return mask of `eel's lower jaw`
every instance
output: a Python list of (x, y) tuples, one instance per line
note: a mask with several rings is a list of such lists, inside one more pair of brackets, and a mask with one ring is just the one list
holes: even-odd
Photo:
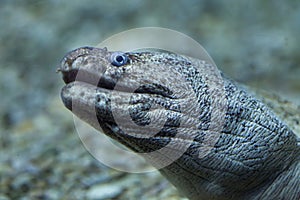
[(75, 115), (82, 120), (86, 122), (98, 130), (101, 131), (100, 127), (100, 123), (109, 122), (113, 120), (108, 113), (109, 106), (106, 104), (107, 100), (101, 103), (101, 107), (100, 112), (102, 115), (108, 116), (104, 118), (105, 120), (100, 122), (98, 117), (99, 113), (95, 106), (98, 102), (98, 99), (100, 99), (99, 94), (106, 98), (110, 98), (108, 97), (110, 90), (102, 88), (98, 88), (98, 87), (87, 83), (78, 81), (74, 81), (69, 83), (62, 88), (61, 93), (61, 98), (65, 107), (71, 111)]

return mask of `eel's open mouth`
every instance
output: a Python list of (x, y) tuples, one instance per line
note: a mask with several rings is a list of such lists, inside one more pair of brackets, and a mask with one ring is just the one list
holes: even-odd
[[(87, 83), (104, 89), (113, 90), (115, 89), (116, 81), (109, 77), (103, 75), (103, 76), (99, 77), (99, 75), (83, 69), (73, 69), (65, 71), (61, 70), (57, 70), (62, 73), (63, 77), (63, 81), (67, 84), (77, 81)], [(169, 88), (157, 83), (147, 83), (149, 84), (144, 84), (140, 85), (137, 89), (134, 90), (134, 93), (151, 94), (160, 96), (171, 99), (174, 99), (173, 93)], [(121, 92), (131, 92), (132, 90), (125, 84), (124, 84), (120, 87), (116, 88)]]
[(78, 69), (74, 69), (67, 72), (61, 71), (59, 68), (58, 71), (62, 72), (63, 76), (63, 81), (67, 84), (71, 82), (74, 82), (76, 79), (76, 77), (78, 73)]
[(108, 89), (109, 90), (113, 90), (116, 84), (114, 80), (110, 79), (105, 76), (99, 76), (99, 74), (92, 73), (91, 71), (82, 69), (70, 69), (72, 70), (64, 71), (61, 70), (63, 81), (67, 84), (77, 81), (87, 83), (96, 86), (100, 88)]

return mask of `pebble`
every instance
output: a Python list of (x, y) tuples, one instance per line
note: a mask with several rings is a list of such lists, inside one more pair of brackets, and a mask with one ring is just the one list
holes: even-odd
[(9, 198), (3, 195), (0, 195), (0, 200), (9, 200)]
[(87, 199), (96, 200), (102, 200), (111, 198), (115, 198), (122, 193), (123, 189), (123, 188), (117, 185), (100, 185), (90, 188), (87, 192), (86, 197)]

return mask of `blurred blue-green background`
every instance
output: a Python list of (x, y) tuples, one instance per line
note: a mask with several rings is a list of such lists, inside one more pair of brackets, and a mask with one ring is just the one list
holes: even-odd
[[(220, 69), (233, 79), (256, 88), (273, 91), (288, 100), (300, 105), (300, 1), (292, 0), (282, 1), (276, 0), (270, 1), (204, 0), (154, 1), (132, 0), (128, 1), (116, 0), (109, 1), (99, 0), (74, 1), (51, 0), (0, 0), (0, 91), (1, 95), (0, 114), (0, 199), (111, 199), (180, 199), (175, 190), (157, 174), (129, 175), (107, 168), (93, 159), (83, 148), (75, 132), (71, 113), (64, 109), (59, 96), (60, 90), (63, 85), (60, 75), (55, 73), (61, 59), (65, 53), (77, 47), (89, 45), (94, 46), (108, 37), (119, 32), (138, 27), (153, 26), (168, 28), (185, 33), (203, 45)], [(102, 191), (111, 191), (111, 197)]]

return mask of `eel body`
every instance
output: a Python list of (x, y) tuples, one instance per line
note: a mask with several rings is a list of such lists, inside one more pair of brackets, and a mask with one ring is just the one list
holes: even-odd
[(300, 199), (300, 154), (299, 137), (266, 106), (259, 100), (233, 81), (227, 78), (220, 72), (204, 61), (168, 52), (146, 50), (138, 52), (111, 52), (104, 48), (82, 47), (70, 52), (63, 58), (60, 69), (66, 84), (61, 91), (61, 97), (65, 106), (81, 119), (100, 131), (143, 156), (165, 176), (176, 188), (190, 199), (196, 200), (207, 199)]

